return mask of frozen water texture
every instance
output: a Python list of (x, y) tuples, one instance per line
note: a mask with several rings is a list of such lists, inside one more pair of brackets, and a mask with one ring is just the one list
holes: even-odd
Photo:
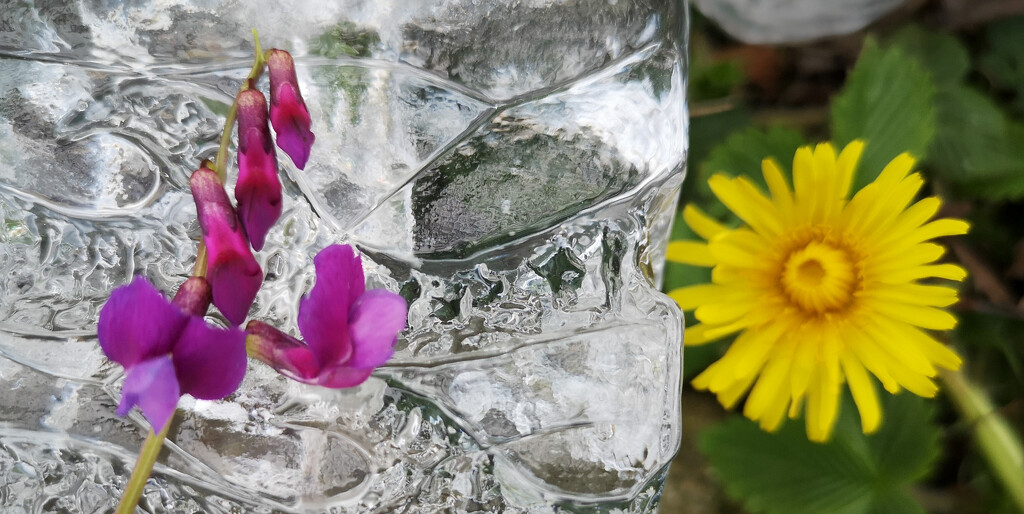
[(802, 42), (829, 36), (848, 34), (863, 28), (872, 22), (908, 2), (908, 0), (693, 0), (701, 12), (716, 22), (731, 35), (748, 43), (763, 43), (772, 44)]
[(268, 277), (250, 315), (295, 333), (298, 299), (312, 284), (312, 256), (329, 244), (346, 241), (361, 248), (370, 286), (400, 291), (410, 302), (410, 324), (391, 362), (360, 388), (335, 391), (297, 384), (254, 362), (239, 392), (219, 403), (185, 398), (144, 499), (152, 512), (584, 512), (653, 512), (679, 436), (681, 314), (656, 287), (686, 157), (684, 13), (679, 2), (611, 2), (604, 0), (472, 2), (204, 0), (16, 0), (0, 12), (0, 361), (0, 508), (5, 512), (101, 512), (115, 505), (147, 428), (141, 416), (115, 417), (123, 373), (104, 359), (94, 338), (97, 313), (111, 290), (141, 273), (169, 293), (189, 274), (199, 232), (186, 178), (202, 158), (213, 158), (224, 114), (251, 60), (250, 27), (259, 28), (264, 44), (292, 50), (318, 139), (304, 172), (282, 159), (285, 211), (258, 258)]

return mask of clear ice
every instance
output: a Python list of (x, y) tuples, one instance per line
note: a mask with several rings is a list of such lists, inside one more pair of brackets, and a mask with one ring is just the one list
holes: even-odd
[(395, 358), (359, 388), (335, 391), (297, 384), (254, 361), (240, 390), (223, 402), (183, 399), (166, 447), (137, 512), (302, 512), (653, 512), (680, 436), (681, 315), (657, 287), (687, 150), (685, 4), (679, 1), (575, 0), (472, 1), (10, 0), (0, 10), (0, 379), (0, 512), (107, 512), (116, 504), (148, 426), (138, 414), (116, 417), (122, 371), (105, 360), (94, 338), (97, 313), (111, 290), (141, 273), (169, 294), (190, 272), (199, 232), (186, 178), (202, 158), (213, 158), (224, 114), (252, 59), (251, 27), (259, 30), (263, 44), (292, 50), (318, 138), (305, 172), (281, 158), (286, 210), (258, 258), (268, 276), (250, 315), (295, 333), (298, 299), (312, 286), (312, 256), (328, 244), (347, 241), (361, 249), (370, 286), (400, 291), (410, 302), (410, 328), (399, 340)]

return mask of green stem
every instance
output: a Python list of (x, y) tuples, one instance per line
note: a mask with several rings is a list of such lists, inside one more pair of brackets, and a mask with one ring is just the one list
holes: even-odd
[[(224, 128), (221, 136), (214, 169), (223, 184), (226, 180), (226, 175), (228, 155), (227, 154), (233, 129), (237, 118), (237, 94), (226, 116)], [(255, 48), (255, 56), (252, 69), (240, 88), (239, 93), (248, 89), (250, 83), (254, 83), (262, 74), (266, 65), (266, 61), (256, 29), (253, 29)]]
[(160, 452), (171, 423), (169, 419), (159, 434), (157, 434), (150, 430), (141, 450), (131, 477), (116, 511), (116, 514), (132, 514), (141, 496), (146, 482), (151, 474), (153, 467)]
[(946, 393), (964, 419), (973, 429), (975, 440), (994, 475), (1001, 483), (1019, 511), (1024, 512), (1024, 449), (1007, 422), (996, 410), (991, 401), (980, 387), (969, 382), (963, 373), (943, 370), (940, 376), (944, 383)]
[[(173, 414), (159, 434), (150, 431), (140, 451), (139, 457), (115, 514), (131, 514), (137, 505), (167, 434)], [(222, 184), (226, 181), (226, 173), (231, 134), (237, 119), (237, 94), (227, 114), (218, 150), (214, 169)], [(254, 28), (255, 56), (253, 66), (247, 78), (239, 90), (239, 94), (249, 88), (263, 73), (266, 63), (257, 32)], [(193, 276), (205, 276), (207, 269), (207, 251), (204, 243), (201, 239), (197, 251), (197, 256), (193, 271)]]

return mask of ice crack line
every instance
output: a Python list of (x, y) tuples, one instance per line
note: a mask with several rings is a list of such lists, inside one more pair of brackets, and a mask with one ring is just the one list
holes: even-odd
[[(474, 95), (466, 95), (476, 99), (481, 99), (492, 106), (479, 114), (464, 130), (434, 151), (420, 167), (411, 176), (394, 187), (381, 197), (359, 217), (349, 224), (349, 228), (354, 228), (369, 218), (383, 205), (388, 203), (409, 184), (421, 178), (445, 155), (453, 148), (463, 142), (474, 134), (482, 127), (496, 118), (499, 113), (514, 107), (542, 99), (565, 91), (577, 86), (595, 82), (616, 75), (624, 67), (640, 62), (649, 57), (661, 47), (660, 43), (652, 43), (636, 51), (610, 61), (602, 67), (589, 71), (560, 83), (521, 94), (501, 102), (494, 100), (479, 92)], [(461, 92), (468, 90), (464, 86), (456, 85), (453, 81), (432, 75), (433, 80), (442, 82), (445, 88), (455, 89)]]

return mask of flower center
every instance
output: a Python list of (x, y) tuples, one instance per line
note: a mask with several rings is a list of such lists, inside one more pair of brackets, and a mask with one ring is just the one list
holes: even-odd
[(816, 314), (833, 311), (843, 308), (850, 302), (856, 283), (856, 273), (848, 252), (843, 249), (824, 242), (813, 241), (792, 252), (784, 261), (781, 284), (791, 301), (804, 310)]

